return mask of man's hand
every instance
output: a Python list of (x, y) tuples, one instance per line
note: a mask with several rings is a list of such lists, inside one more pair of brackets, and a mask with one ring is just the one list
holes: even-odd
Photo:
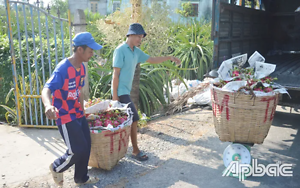
[(171, 59), (171, 61), (175, 62), (177, 66), (181, 64), (181, 60), (177, 58), (172, 56)]
[(45, 112), (46, 116), (48, 119), (52, 119), (57, 120), (57, 118), (56, 113), (57, 113), (59, 112), (56, 107), (55, 107), (51, 105), (47, 105), (49, 106), (45, 106)]
[(119, 97), (117, 95), (113, 95), (113, 99), (111, 100), (119, 101)]

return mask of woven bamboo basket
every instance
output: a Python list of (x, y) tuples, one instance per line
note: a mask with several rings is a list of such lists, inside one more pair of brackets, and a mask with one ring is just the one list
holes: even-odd
[(127, 151), (128, 147), (129, 138), (131, 130), (131, 126), (126, 126), (114, 132), (108, 130), (97, 133), (91, 133), (91, 152), (89, 162), (89, 166), (106, 170), (111, 170), (118, 162), (118, 161), (124, 157)]
[(278, 94), (274, 94), (273, 96), (255, 97), (241, 93), (236, 93), (223, 91), (211, 85), (212, 103), (214, 124), (216, 132), (220, 140), (224, 142), (232, 142), (247, 143), (262, 144), (268, 133), (273, 120), (277, 105), (278, 101)]

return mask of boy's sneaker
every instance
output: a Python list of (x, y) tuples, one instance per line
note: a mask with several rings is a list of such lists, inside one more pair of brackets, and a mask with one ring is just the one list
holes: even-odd
[(53, 163), (51, 163), (49, 167), (50, 170), (54, 181), (57, 185), (62, 186), (63, 184), (63, 173), (58, 173), (54, 171), (53, 167)]
[(98, 182), (99, 182), (99, 178), (95, 177), (89, 177), (89, 179), (84, 183), (77, 183), (75, 184), (79, 186), (82, 185), (90, 184), (94, 184)]

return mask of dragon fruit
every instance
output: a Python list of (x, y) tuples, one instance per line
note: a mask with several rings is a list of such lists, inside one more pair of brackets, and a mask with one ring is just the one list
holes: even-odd
[(119, 119), (117, 119), (121, 122), (119, 123), (121, 124), (126, 121), (124, 118), (125, 117), (119, 117)]
[(115, 120), (114, 122), (113, 120), (113, 126), (116, 127), (120, 125), (120, 123), (119, 122)]
[(106, 119), (104, 122), (104, 126), (106, 127), (110, 124), (113, 125), (112, 121), (110, 119)]
[(101, 120), (97, 119), (95, 122), (95, 125), (96, 127), (103, 126), (103, 122)]

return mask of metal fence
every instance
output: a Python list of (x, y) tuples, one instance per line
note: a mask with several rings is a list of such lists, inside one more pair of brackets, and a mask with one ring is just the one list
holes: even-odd
[(70, 11), (68, 11), (68, 19), (60, 18), (60, 14), (58, 9), (58, 15), (54, 16), (50, 14), (50, 8), (45, 10), (39, 6), (39, 1), (37, 0), (34, 5), (28, 1), (26, 2), (5, 0), (6, 13), (8, 28), (8, 35), (10, 43), (10, 49), (12, 60), (12, 69), (15, 92), (16, 111), (19, 126), (24, 127), (54, 128), (56, 127), (54, 121), (47, 119), (44, 113), (44, 109), (41, 98), (41, 93), (43, 86), (50, 76), (58, 62), (72, 53), (72, 47), (71, 24)]

